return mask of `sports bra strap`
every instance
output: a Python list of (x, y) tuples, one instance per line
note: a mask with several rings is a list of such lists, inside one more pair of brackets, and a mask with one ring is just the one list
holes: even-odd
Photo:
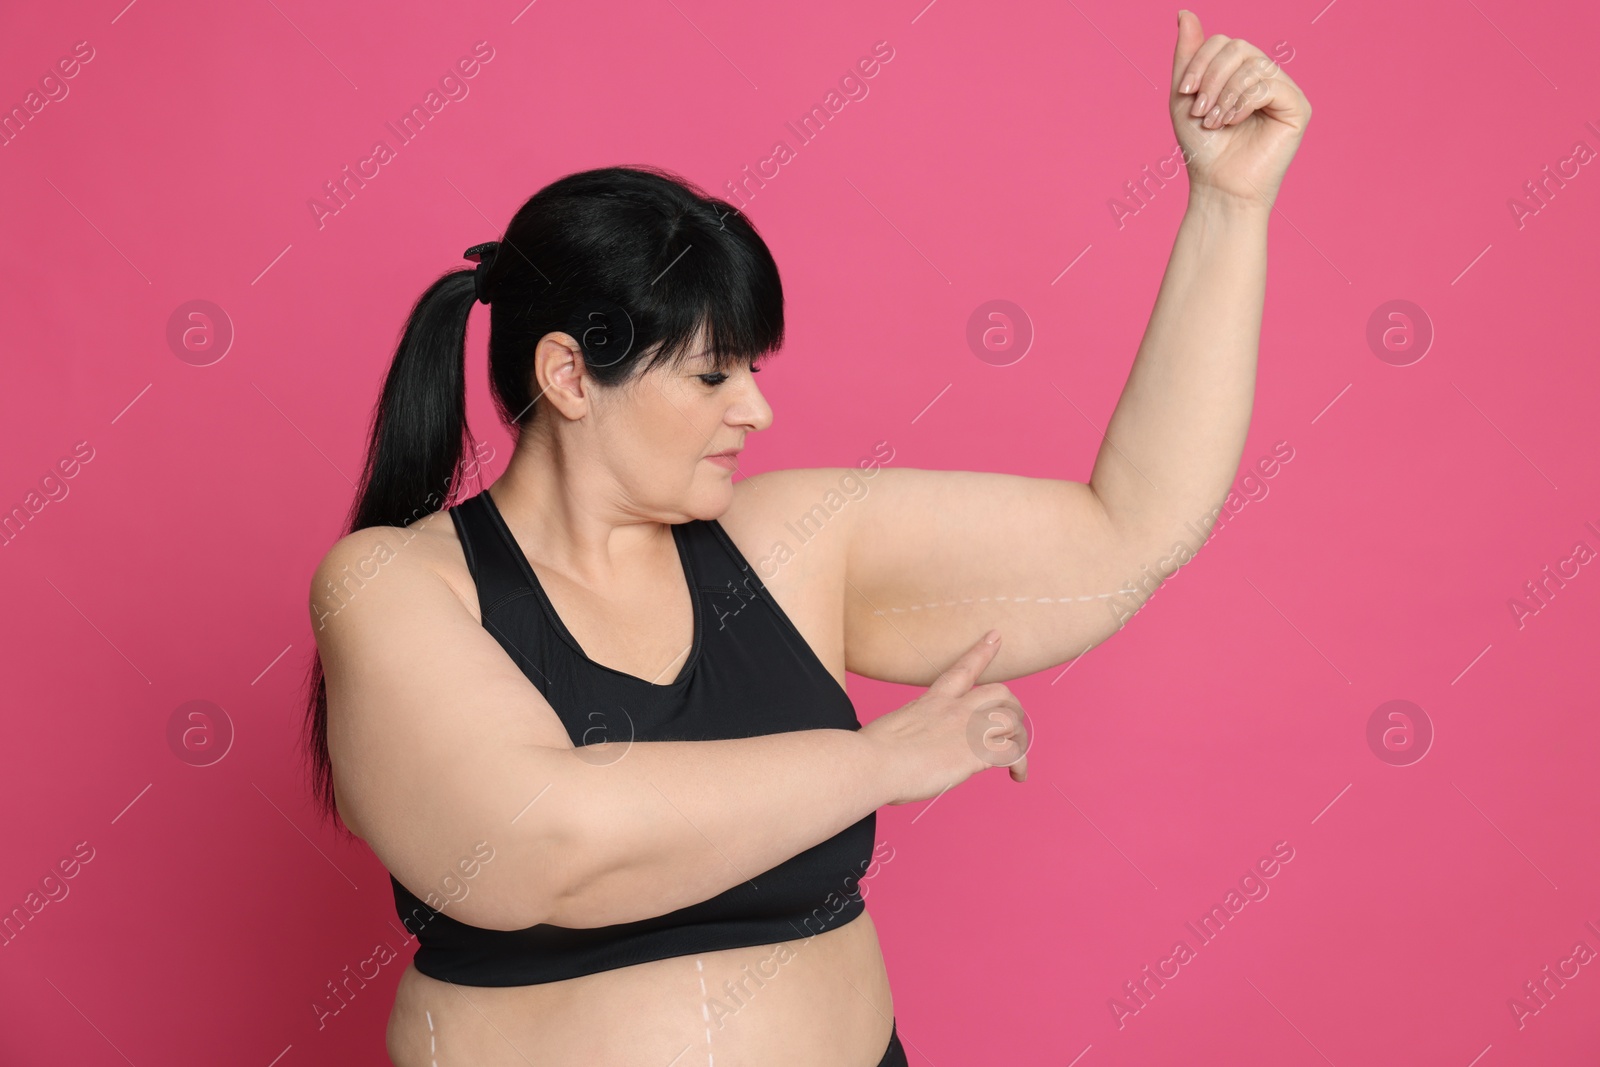
[(486, 489), (449, 509), (467, 562), (479, 593), (480, 613), (488, 614), (496, 605), (483, 602), (486, 591), (497, 602), (531, 589), (519, 558), (515, 540), (496, 512), (488, 506)]

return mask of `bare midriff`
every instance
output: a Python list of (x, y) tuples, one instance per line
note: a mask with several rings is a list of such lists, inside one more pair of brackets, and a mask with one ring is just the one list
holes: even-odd
[(396, 1067), (472, 1064), (478, 1067), (791, 1067), (876, 1067), (889, 1041), (894, 1008), (882, 954), (870, 915), (865, 911), (843, 926), (803, 940), (668, 958), (551, 983), (509, 987), (459, 985), (435, 980), (408, 966), (402, 976), (387, 1028), (387, 1052)]

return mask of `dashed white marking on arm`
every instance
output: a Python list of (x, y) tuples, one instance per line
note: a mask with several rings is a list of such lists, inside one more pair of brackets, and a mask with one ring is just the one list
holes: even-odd
[(1019, 596), (1015, 597), (997, 596), (989, 596), (909, 606), (875, 610), (872, 614), (881, 616), (890, 613), (899, 613), (944, 607), (952, 607), (961, 604), (996, 602), (1034, 603), (1047, 604), (1054, 603), (1065, 604), (1104, 599), (1109, 597), (1136, 594), (1139, 590), (1134, 589), (1123, 589), (1113, 592), (1089, 595), (1050, 597)]

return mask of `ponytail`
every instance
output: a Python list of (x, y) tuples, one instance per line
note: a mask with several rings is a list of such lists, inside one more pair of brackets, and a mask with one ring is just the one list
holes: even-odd
[[(445, 508), (458, 487), (462, 456), (471, 439), (465, 416), (465, 335), (469, 315), (477, 296), (474, 270), (452, 270), (435, 281), (413, 305), (370, 422), (368, 447), (361, 480), (346, 521), (344, 535), (373, 526), (407, 527), (416, 520)], [(304, 741), (311, 758), (311, 792), (325, 821), (337, 812), (327, 737), (326, 683), (319, 654), (314, 652), (308, 678), (308, 700)]]
[(468, 436), (465, 413), (465, 335), (469, 313), (475, 301), (474, 271), (457, 270), (444, 274), (423, 293), (411, 311), (371, 421), (365, 468), (349, 515), (346, 533), (378, 525), (402, 527), (442, 507), (453, 492)]

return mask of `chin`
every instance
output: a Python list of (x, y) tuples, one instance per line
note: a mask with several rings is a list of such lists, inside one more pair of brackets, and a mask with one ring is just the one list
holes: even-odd
[(684, 509), (691, 519), (705, 520), (719, 517), (727, 511), (733, 500), (733, 483), (731, 479), (721, 478), (721, 484), (711, 487), (699, 487), (691, 493)]

